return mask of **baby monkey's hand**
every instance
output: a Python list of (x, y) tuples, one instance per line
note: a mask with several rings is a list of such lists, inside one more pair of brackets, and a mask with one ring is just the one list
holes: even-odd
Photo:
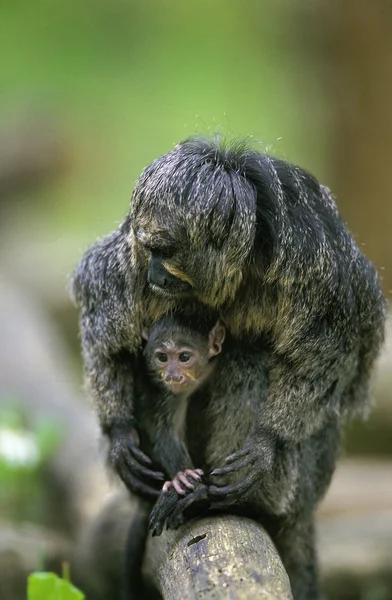
[(162, 492), (167, 492), (172, 486), (178, 494), (182, 496), (186, 494), (186, 489), (180, 486), (183, 485), (189, 490), (194, 490), (195, 484), (192, 479), (197, 482), (201, 482), (204, 474), (202, 469), (186, 469), (185, 471), (181, 471), (177, 473), (175, 477), (170, 481), (166, 481), (163, 486)]

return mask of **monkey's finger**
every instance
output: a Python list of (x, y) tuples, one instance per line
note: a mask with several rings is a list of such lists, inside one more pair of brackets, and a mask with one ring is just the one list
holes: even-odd
[(244, 456), (241, 461), (239, 458), (238, 461), (233, 462), (226, 467), (218, 468), (211, 471), (210, 475), (215, 476), (226, 475), (251, 465), (255, 460), (250, 456)]
[(209, 505), (209, 510), (219, 510), (226, 509), (231, 506), (236, 502), (236, 498), (232, 497), (228, 497), (221, 501), (211, 502), (210, 507)]
[(231, 495), (238, 494), (238, 492), (245, 493), (252, 484), (254, 480), (254, 475), (250, 474), (243, 480), (235, 484), (220, 487), (212, 485), (208, 489), (210, 495), (218, 497), (230, 496)]
[(164, 497), (161, 495), (151, 512), (149, 520), (148, 528), (152, 533), (153, 537), (161, 534), (165, 523), (167, 519), (173, 511), (178, 501), (178, 496), (173, 488), (173, 493), (169, 493), (168, 495)]
[(126, 487), (136, 494), (138, 494), (146, 498), (151, 499), (156, 499), (160, 495), (160, 491), (146, 484), (139, 480), (130, 473), (128, 469), (119, 470), (119, 474)]
[(165, 480), (165, 477), (163, 473), (149, 469), (138, 463), (133, 457), (133, 456), (128, 454), (125, 458), (126, 462), (128, 466), (135, 475), (158, 481), (160, 482)]
[(177, 493), (182, 496), (185, 495), (186, 492), (181, 487), (179, 479), (182, 481), (178, 474), (172, 481), (172, 484)]
[(153, 537), (161, 535), (162, 532), (164, 527), (164, 522), (162, 523), (155, 523), (153, 526), (149, 527), (150, 532), (151, 530), (152, 537)]
[(250, 449), (249, 448), (245, 448), (230, 455), (225, 459), (225, 464), (229, 464), (245, 456), (249, 455), (250, 451)]
[(184, 523), (184, 515), (181, 513), (174, 518), (174, 517), (170, 519), (170, 524), (167, 525), (167, 528), (174, 529), (174, 530), (179, 528), (178, 527)]
[(183, 473), (187, 476), (188, 476), (199, 482), (202, 481), (202, 477), (204, 474), (202, 470), (200, 469), (186, 469)]
[(183, 521), (183, 511), (194, 502), (207, 499), (208, 497), (208, 490), (206, 485), (202, 484), (198, 484), (194, 491), (187, 493), (187, 495), (179, 498), (174, 489), (169, 489), (167, 495), (161, 495), (152, 510), (150, 515), (149, 524), (149, 530), (153, 532), (153, 535), (160, 535), (166, 522), (168, 528), (173, 529), (177, 528)]
[(162, 492), (166, 493), (170, 488), (172, 485), (172, 481), (166, 481), (163, 486), (162, 488)]
[(153, 514), (153, 512), (152, 512), (149, 519), (148, 530), (151, 531), (152, 537), (158, 536), (162, 533), (165, 523), (166, 517), (159, 514)]
[(237, 494), (233, 495), (228, 495), (223, 498), (219, 500), (211, 501), (209, 507), (210, 510), (221, 510), (226, 509), (232, 506), (237, 502), (239, 501), (239, 496), (240, 495)]
[(152, 464), (152, 460), (145, 454), (136, 446), (132, 445), (129, 445), (129, 449), (133, 456), (140, 462), (146, 466), (150, 466)]
[(179, 479), (188, 489), (194, 489), (194, 484), (190, 481), (187, 478), (186, 473), (185, 473), (182, 472), (178, 473), (175, 479)]
[(168, 516), (166, 522), (166, 529), (176, 529), (181, 524), (182, 520), (182, 515), (185, 509), (189, 507), (192, 504), (198, 499), (196, 495), (192, 493), (189, 493), (177, 503), (171, 512)]
[[(206, 485), (202, 484), (198, 484), (194, 491), (188, 492), (186, 496), (179, 498), (177, 496), (177, 501), (165, 511), (166, 523), (166, 527), (169, 529), (177, 529), (184, 520), (183, 514), (186, 509), (195, 502), (203, 501), (208, 499), (208, 490)], [(159, 500), (157, 504), (158, 506)]]
[(132, 463), (134, 464), (130, 465), (132, 467), (132, 471), (137, 475), (144, 477), (148, 479), (156, 480), (157, 482), (161, 482), (165, 480), (165, 477), (163, 473), (157, 471), (153, 471), (151, 470), (141, 466), (137, 463)]
[(159, 497), (159, 490), (155, 489), (135, 478), (129, 475), (122, 478), (126, 486), (134, 492), (134, 493), (143, 495), (153, 499)]
[(190, 492), (184, 497), (178, 500), (168, 517), (169, 524), (171, 524), (173, 519), (175, 519), (187, 508), (195, 502), (199, 502), (208, 499), (208, 490), (207, 486), (203, 484), (199, 484), (194, 490), (195, 491)]

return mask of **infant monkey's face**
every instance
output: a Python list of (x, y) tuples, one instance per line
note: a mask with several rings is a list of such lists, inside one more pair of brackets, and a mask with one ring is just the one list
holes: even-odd
[(205, 362), (200, 354), (197, 350), (186, 347), (169, 347), (162, 345), (155, 350), (154, 355), (154, 364), (157, 372), (159, 372), (161, 379), (166, 388), (175, 393), (190, 393), (197, 385)]

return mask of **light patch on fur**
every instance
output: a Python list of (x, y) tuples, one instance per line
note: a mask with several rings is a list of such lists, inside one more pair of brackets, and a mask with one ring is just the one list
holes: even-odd
[[(172, 292), (158, 286), (152, 283), (149, 283), (149, 287), (153, 292), (162, 297), (168, 299), (166, 300), (170, 300), (178, 298), (178, 293), (176, 292)], [(159, 312), (160, 315), (164, 314), (164, 310)]]
[(177, 347), (177, 345), (175, 341), (171, 339), (166, 341), (161, 344), (162, 347), (169, 351), (174, 351)]
[(163, 261), (163, 265), (166, 270), (172, 275), (176, 277), (182, 281), (189, 283), (190, 285), (194, 285), (190, 277), (169, 263)]

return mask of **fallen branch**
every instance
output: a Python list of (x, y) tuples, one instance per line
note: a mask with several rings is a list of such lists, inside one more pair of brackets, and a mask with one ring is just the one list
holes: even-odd
[(288, 577), (275, 548), (267, 534), (260, 525), (248, 519), (228, 516), (212, 517), (191, 521), (175, 532), (169, 531), (157, 538), (151, 538), (148, 542), (143, 573), (160, 591), (165, 600), (227, 599), (248, 600), (259, 598), (265, 600), (288, 600), (292, 598)]

